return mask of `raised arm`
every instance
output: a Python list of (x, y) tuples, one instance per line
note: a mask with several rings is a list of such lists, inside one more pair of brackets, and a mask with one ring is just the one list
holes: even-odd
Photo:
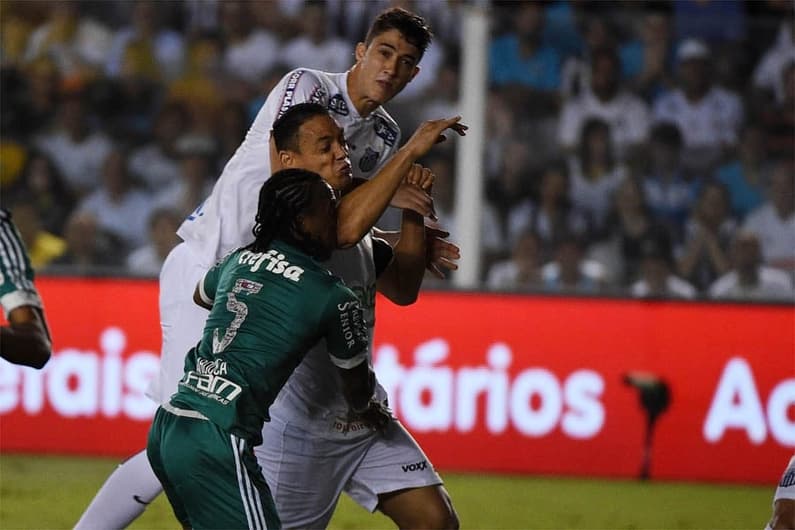
[(340, 248), (346, 248), (355, 245), (373, 226), (381, 216), (415, 161), (425, 154), (437, 143), (445, 140), (442, 134), (447, 128), (463, 136), (467, 127), (460, 123), (461, 116), (452, 118), (423, 122), (409, 140), (383, 167), (376, 176), (355, 188), (343, 197), (338, 207), (338, 239)]

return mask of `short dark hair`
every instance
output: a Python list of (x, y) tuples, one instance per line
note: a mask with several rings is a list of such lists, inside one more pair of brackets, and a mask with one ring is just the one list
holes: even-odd
[(329, 116), (327, 109), (318, 103), (309, 102), (297, 104), (287, 109), (273, 124), (272, 132), (277, 151), (288, 150), (295, 152), (299, 152), (299, 131), (302, 125), (310, 119), (320, 115)]
[(295, 168), (277, 171), (264, 183), (260, 190), (255, 225), (252, 232), (256, 240), (245, 248), (257, 252), (264, 252), (275, 238), (279, 238), (310, 254), (310, 249), (305, 247), (297, 236), (298, 232), (297, 224), (301, 216), (311, 207), (313, 199), (313, 189), (319, 185), (327, 186), (320, 175), (311, 171)]
[(398, 30), (402, 35), (406, 41), (418, 48), (420, 52), (419, 60), (426, 50), (432, 39), (433, 35), (425, 20), (420, 16), (401, 8), (396, 7), (385, 10), (378, 15), (372, 24), (365, 38), (365, 43), (368, 47), (377, 36), (393, 29)]

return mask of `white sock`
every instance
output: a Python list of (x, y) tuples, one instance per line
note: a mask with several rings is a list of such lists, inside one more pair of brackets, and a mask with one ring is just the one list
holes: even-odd
[(155, 499), (162, 491), (162, 487), (151, 468), (145, 449), (121, 463), (107, 479), (75, 526), (75, 530), (102, 530), (123, 529), (143, 513), (147, 505)]

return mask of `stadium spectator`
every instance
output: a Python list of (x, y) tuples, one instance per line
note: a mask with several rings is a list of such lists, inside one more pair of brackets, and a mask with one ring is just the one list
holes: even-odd
[(234, 101), (227, 101), (222, 108), (218, 118), (217, 133), (217, 151), (218, 149), (216, 164), (217, 170), (216, 174), (220, 174), (226, 164), (233, 155), (244, 138), (250, 124), (245, 105)]
[(77, 196), (81, 196), (94, 189), (99, 183), (102, 163), (112, 148), (112, 142), (104, 133), (92, 130), (88, 118), (89, 110), (85, 101), (85, 94), (81, 92), (63, 93), (58, 111), (58, 121), (54, 130), (36, 137), (35, 145), (55, 163), (59, 172), (64, 178), (71, 192)]
[(11, 214), (27, 250), (30, 263), (34, 270), (38, 270), (46, 266), (66, 251), (66, 241), (44, 229), (43, 224), (36, 207), (35, 198), (31, 195), (21, 195), (14, 198)]
[(770, 267), (762, 265), (759, 239), (753, 232), (739, 231), (732, 243), (732, 269), (714, 282), (709, 289), (709, 296), (714, 299), (751, 300), (755, 301), (766, 300), (777, 300), (795, 301), (795, 294), (791, 277), (783, 271)]
[(101, 186), (78, 205), (78, 211), (90, 213), (96, 217), (99, 227), (120, 242), (123, 253), (143, 244), (146, 238), (146, 224), (152, 205), (151, 196), (147, 193), (135, 188), (127, 170), (127, 155), (118, 149), (111, 152), (104, 161)]
[(489, 289), (502, 290), (511, 290), (536, 289), (541, 288), (541, 276), (540, 272), (541, 262), (541, 243), (537, 235), (530, 230), (519, 235), (514, 247), (510, 259), (494, 263), (488, 270), (486, 285)]
[(787, 66), (795, 62), (795, 20), (790, 12), (790, 16), (781, 21), (776, 40), (759, 61), (753, 73), (753, 86), (770, 94), (779, 103), (783, 103), (788, 96), (786, 86), (782, 74)]
[(56, 235), (61, 235), (67, 218), (74, 206), (74, 199), (51, 160), (41, 153), (34, 152), (29, 155), (21, 181), (6, 196), (13, 198), (18, 194), (24, 194), (31, 199), (44, 229)]
[(593, 224), (591, 232), (602, 236), (605, 222), (613, 195), (627, 175), (626, 167), (616, 162), (609, 125), (598, 118), (591, 118), (584, 123), (581, 130), (579, 144), (575, 155), (569, 158), (568, 166), (571, 183), (571, 199), (573, 204), (587, 214)]
[(729, 199), (727, 190), (719, 183), (711, 182), (703, 185), (698, 199), (685, 226), (684, 242), (677, 261), (678, 274), (701, 291), (705, 291), (715, 279), (728, 271), (730, 267), (729, 249), (736, 227), (736, 222), (729, 216)]
[(638, 37), (622, 44), (619, 49), (622, 67), (622, 76), (634, 93), (640, 95), (647, 101), (652, 101), (666, 89), (674, 83), (670, 76), (674, 66), (675, 49), (671, 37), (671, 23), (670, 14), (663, 10), (650, 7), (641, 15), (637, 32)]
[(157, 113), (161, 107), (164, 90), (151, 48), (148, 44), (141, 41), (129, 42), (125, 48), (118, 77), (93, 82), (91, 91), (97, 113), (101, 113), (105, 118), (105, 130), (118, 143), (128, 145), (140, 145), (148, 140)]
[(170, 185), (179, 180), (180, 171), (178, 154), (176, 148), (176, 142), (186, 132), (188, 119), (184, 106), (176, 103), (171, 103), (164, 106), (159, 112), (154, 125), (152, 141), (134, 151), (130, 156), (129, 169), (132, 176), (154, 192), (165, 189)]
[[(531, 202), (534, 189), (534, 177), (530, 162), (531, 156), (526, 147), (526, 143), (518, 139), (510, 139), (502, 146), (501, 161), (501, 166), (485, 184), (487, 201), (495, 206), (502, 226), (508, 223), (516, 208), (526, 209)], [(507, 230), (500, 229), (500, 232), (505, 232), (509, 239), (501, 249), (506, 252), (515, 243), (515, 237), (521, 231), (521, 227), (517, 228), (515, 232), (511, 232), (509, 224)], [(517, 219), (518, 224), (522, 219)]]
[(187, 135), (180, 138), (176, 143), (176, 151), (180, 159), (179, 176), (165, 188), (153, 196), (153, 204), (155, 208), (168, 207), (176, 211), (181, 218), (185, 218), (198, 207), (211, 192), (215, 171), (212, 163), (215, 146), (210, 138), (198, 135)]
[(226, 0), (218, 3), (220, 26), (221, 32), (225, 45), (222, 64), (227, 75), (254, 84), (258, 83), (266, 72), (272, 68), (280, 59), (281, 49), (277, 36), (260, 27), (256, 27), (253, 11), (253, 3), (236, 0)]
[(120, 76), (124, 68), (125, 59), (130, 47), (134, 44), (146, 46), (154, 60), (159, 78), (166, 80), (173, 79), (181, 73), (184, 61), (184, 40), (181, 34), (171, 29), (164, 27), (162, 17), (163, 12), (154, 0), (135, 0), (133, 4), (130, 23), (116, 32), (105, 63), (105, 72), (111, 78)]
[(579, 97), (591, 90), (591, 80), (592, 62), (594, 53), (600, 50), (613, 48), (615, 44), (615, 32), (603, 14), (591, 14), (584, 20), (584, 38), (585, 48), (581, 54), (569, 56), (564, 61), (561, 70), (561, 94), (565, 101)]
[(653, 127), (651, 134), (648, 169), (643, 180), (643, 190), (651, 212), (657, 222), (667, 225), (677, 237), (681, 235), (688, 213), (695, 201), (697, 184), (687, 179), (682, 164), (682, 136), (678, 127), (670, 123), (660, 123)]
[(92, 213), (76, 211), (68, 218), (64, 232), (64, 238), (67, 244), (66, 252), (51, 262), (49, 269), (66, 267), (72, 274), (81, 275), (90, 275), (99, 272), (107, 272), (112, 267), (119, 267), (123, 262), (118, 243), (99, 228), (96, 218)]
[(510, 87), (515, 94), (517, 102), (522, 101), (527, 112), (531, 107), (537, 111), (544, 109), (553, 110), (557, 107), (557, 92), (560, 86), (561, 57), (555, 49), (543, 44), (542, 38), (544, 27), (544, 7), (540, 1), (527, 1), (511, 5), (513, 27), (511, 32), (495, 39), (491, 44), (489, 52), (490, 61), (489, 72), (491, 82), (498, 87)]
[(719, 168), (716, 173), (716, 179), (726, 187), (730, 196), (732, 212), (737, 218), (742, 219), (752, 210), (761, 205), (764, 199), (763, 175), (765, 171), (764, 165), (766, 160), (765, 151), (765, 140), (764, 133), (760, 126), (752, 123), (746, 125), (743, 129), (737, 157)]
[(686, 281), (672, 274), (674, 266), (670, 239), (664, 231), (658, 231), (643, 240), (640, 245), (641, 262), (640, 271), (640, 278), (632, 286), (630, 292), (633, 297), (640, 298), (673, 298), (692, 299), (696, 297), (697, 293), (696, 289)]
[(760, 121), (765, 131), (765, 141), (768, 158), (795, 158), (795, 109), (795, 70), (795, 60), (784, 66), (781, 72), (782, 83), (784, 87), (783, 101), (779, 103), (775, 100), (768, 101), (762, 108), (760, 112)]
[(286, 43), (282, 50), (280, 59), (292, 69), (299, 68), (308, 68), (326, 71), (345, 71), (350, 65), (350, 45), (338, 37), (328, 34), (326, 23), (325, 7), (323, 3), (312, 0), (307, 0), (302, 7), (299, 19), (301, 33)]
[(729, 41), (740, 41), (744, 39), (746, 31), (745, 16), (745, 5), (740, 2), (727, 2), (717, 1), (713, 2), (697, 0), (677, 0), (673, 5), (673, 11), (675, 31), (678, 40), (694, 38), (714, 43)]
[(51, 356), (51, 339), (41, 299), (33, 283), (34, 272), (30, 265), (24, 246), (9, 213), (5, 209), (0, 209), (0, 302), (7, 325), (0, 326), (0, 356), (7, 361), (39, 369), (45, 365)]
[(687, 167), (700, 172), (710, 169), (720, 162), (737, 143), (737, 137), (743, 118), (743, 109), (741, 100), (732, 92), (713, 85), (711, 70), (711, 54), (708, 46), (699, 40), (689, 39), (679, 45), (677, 52), (679, 87), (657, 98), (654, 103), (654, 119), (658, 122), (671, 122), (677, 125), (683, 136)]
[(655, 225), (640, 182), (636, 179), (628, 177), (622, 181), (613, 198), (611, 209), (606, 221), (607, 240), (593, 249), (591, 255), (600, 262), (606, 264), (611, 279), (626, 287), (637, 279), (641, 260), (641, 245), (653, 232)]
[[(3, 69), (3, 96), (1, 100), (3, 125), (8, 124), (8, 128), (4, 128), (4, 134), (14, 130), (14, 136), (27, 139), (38, 134), (45, 132), (47, 128), (51, 126), (59, 111), (59, 89), (61, 81), (60, 74), (54, 62), (48, 58), (39, 58), (28, 64), (22, 69)], [(9, 80), (12, 76), (18, 78), (14, 81), (20, 83), (15, 89), (9, 84)]]
[(743, 228), (756, 234), (759, 239), (764, 263), (769, 266), (776, 267), (795, 272), (795, 193), (793, 189), (795, 185), (795, 172), (792, 159), (784, 159), (778, 161), (773, 165), (767, 194), (768, 200), (761, 206), (749, 214), (745, 221)]
[(546, 261), (552, 258), (556, 241), (564, 234), (574, 234), (580, 237), (587, 237), (589, 224), (586, 216), (577, 208), (571, 205), (569, 193), (569, 179), (565, 164), (555, 163), (549, 165), (542, 173), (537, 203), (527, 199), (510, 210), (507, 221), (509, 240), (514, 242), (520, 233), (531, 230), (538, 234), (542, 243), (542, 258)]
[(148, 220), (148, 243), (132, 251), (127, 258), (126, 265), (129, 271), (137, 275), (157, 277), (167, 255), (179, 242), (176, 232), (183, 218), (177, 211), (167, 208), (159, 208), (152, 211)]
[(620, 89), (620, 63), (617, 55), (612, 49), (601, 49), (594, 52), (591, 61), (591, 78), (588, 90), (583, 90), (578, 98), (567, 102), (564, 106), (560, 117), (559, 130), (559, 140), (562, 146), (570, 152), (576, 149), (584, 123), (591, 118), (599, 118), (609, 124), (617, 158), (623, 160), (631, 157), (636, 149), (647, 141), (649, 130), (649, 112), (645, 103), (639, 98), (629, 92)]
[(167, 96), (167, 100), (183, 104), (187, 111), (192, 128), (202, 132), (211, 133), (214, 126), (216, 114), (220, 109), (227, 97), (228, 87), (224, 86), (223, 65), (223, 43), (219, 36), (213, 33), (206, 33), (195, 36), (191, 39), (188, 46), (186, 68), (182, 75), (169, 84)]
[(604, 267), (599, 263), (593, 260), (584, 258), (586, 253), (585, 242), (582, 238), (572, 234), (563, 234), (556, 242), (554, 253), (554, 260), (543, 266), (541, 270), (541, 280), (545, 290), (551, 292), (574, 294), (597, 294), (606, 287), (606, 278)]
[(55, 62), (64, 78), (74, 83), (81, 83), (96, 76), (103, 69), (112, 40), (112, 33), (101, 24), (86, 17), (81, 17), (79, 2), (68, 2), (52, 1), (48, 10), (49, 18), (32, 32), (29, 38), (24, 60), (29, 62), (42, 57), (49, 57)]

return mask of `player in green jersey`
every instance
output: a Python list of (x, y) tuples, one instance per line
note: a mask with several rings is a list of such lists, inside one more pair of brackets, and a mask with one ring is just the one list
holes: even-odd
[(51, 340), (40, 297), (33, 283), (34, 273), (22, 239), (12, 220), (9, 212), (0, 208), (0, 302), (9, 325), (0, 327), (0, 357), (10, 362), (41, 369), (51, 357)]
[(169, 499), (176, 516), (185, 528), (277, 528), (281, 525), (267, 485), (251, 448), (261, 443), (262, 424), (269, 420), (268, 407), (309, 348), (322, 339), (342, 379), (344, 396), (359, 421), (380, 430), (390, 421), (389, 412), (373, 397), (374, 377), (367, 362), (368, 338), (356, 295), (317, 261), (327, 259), (337, 244), (336, 208), (332, 189), (315, 173), (297, 168), (277, 172), (264, 184), (260, 192), (253, 243), (235, 251), (209, 270), (197, 287), (193, 299), (210, 310), (200, 342), (187, 353), (185, 371), (176, 394), (157, 410), (147, 445), (147, 456)]

